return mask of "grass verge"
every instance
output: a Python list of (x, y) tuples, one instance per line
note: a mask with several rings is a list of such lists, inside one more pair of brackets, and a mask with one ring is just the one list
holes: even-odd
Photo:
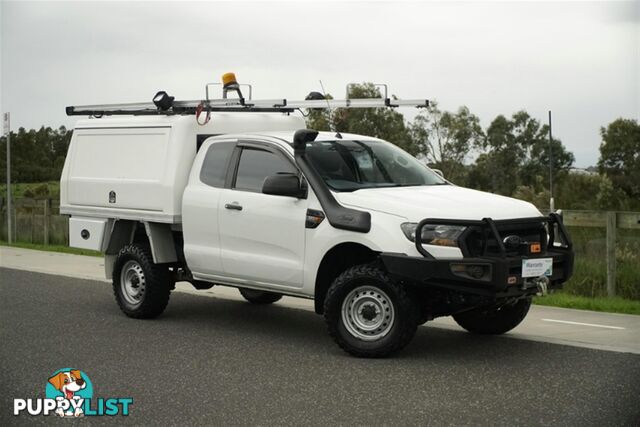
[(0, 246), (4, 246), (28, 249), (72, 254), (93, 256), (100, 257), (104, 255), (100, 252), (91, 250), (74, 248), (62, 245), (48, 245), (32, 243), (20, 242), (14, 242), (10, 244), (6, 241), (0, 240)]
[(561, 292), (557, 292), (543, 297), (535, 297), (533, 302), (538, 305), (587, 310), (605, 312), (640, 315), (640, 301), (627, 299), (619, 297), (591, 297), (577, 296)]

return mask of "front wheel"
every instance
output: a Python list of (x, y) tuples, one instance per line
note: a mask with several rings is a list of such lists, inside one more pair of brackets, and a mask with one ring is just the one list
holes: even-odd
[(343, 350), (358, 357), (385, 357), (405, 347), (415, 335), (419, 315), (419, 311), (402, 286), (391, 280), (382, 268), (374, 264), (354, 266), (342, 273), (333, 283), (327, 293), (324, 308), (324, 314), (330, 335)]
[(151, 318), (156, 317), (162, 313), (168, 304), (171, 290), (171, 281), (167, 268), (154, 263), (150, 248), (146, 245), (131, 244), (124, 247), (118, 254), (113, 271), (113, 289), (116, 300), (120, 308), (127, 316), (135, 318)]
[(476, 309), (453, 315), (454, 320), (462, 327), (470, 332), (480, 334), (503, 334), (513, 329), (523, 321), (529, 310), (531, 303), (531, 298), (526, 298), (517, 301), (512, 304), (508, 304), (497, 307), (483, 308)]

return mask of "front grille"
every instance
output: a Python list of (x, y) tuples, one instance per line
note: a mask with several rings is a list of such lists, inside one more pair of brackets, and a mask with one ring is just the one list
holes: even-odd
[[(517, 247), (505, 247), (507, 256), (515, 256), (528, 254), (530, 244), (536, 242), (541, 244), (541, 253), (546, 252), (547, 246), (547, 230), (544, 222), (535, 221), (537, 222), (514, 224), (501, 224), (496, 220), (496, 227), (502, 242), (508, 236), (518, 236), (522, 244)], [(485, 227), (470, 227), (461, 238), (463, 245), (462, 249), (466, 256), (474, 257), (487, 256), (501, 256), (499, 243), (491, 231)]]

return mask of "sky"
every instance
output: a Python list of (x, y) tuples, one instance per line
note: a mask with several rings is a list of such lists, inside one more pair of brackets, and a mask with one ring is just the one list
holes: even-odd
[[(389, 84), (390, 92), (401, 98), (437, 100), (441, 108), (452, 111), (465, 104), (486, 126), (499, 114), (509, 115), (523, 109), (542, 122), (552, 110), (554, 133), (576, 157), (576, 167), (595, 165), (599, 156), (600, 128), (619, 117), (640, 119), (640, 1), (623, 2), (366, 2), (304, 1), (294, 2), (36, 2), (0, 1), (0, 110), (11, 112), (12, 129), (67, 126), (72, 128), (76, 118), (65, 116), (64, 106), (74, 105), (149, 101), (158, 90), (165, 90), (178, 99), (203, 99), (206, 82), (218, 82), (222, 73), (233, 70), (241, 83), (252, 83), (254, 99), (303, 99), (309, 91), (320, 90), (319, 79), (334, 97), (344, 97), (346, 83), (367, 81)], [(412, 119), (417, 111), (403, 108), (406, 119)]]

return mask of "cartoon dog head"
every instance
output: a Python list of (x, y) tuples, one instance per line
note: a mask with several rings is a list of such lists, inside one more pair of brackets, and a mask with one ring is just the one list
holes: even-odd
[(86, 387), (86, 382), (82, 378), (80, 370), (71, 370), (66, 372), (60, 372), (48, 379), (49, 381), (55, 388), (63, 393), (66, 399), (73, 399), (74, 393)]

